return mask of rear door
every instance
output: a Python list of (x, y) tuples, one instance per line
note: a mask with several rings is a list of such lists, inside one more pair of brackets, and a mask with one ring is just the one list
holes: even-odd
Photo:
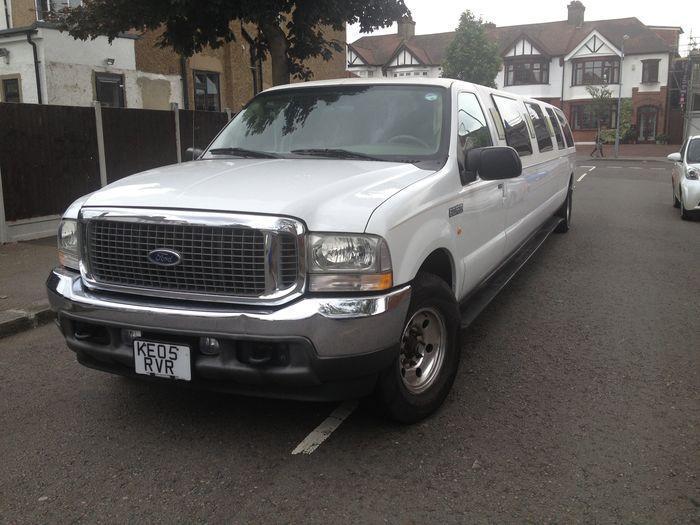
[(503, 94), (492, 94), (491, 96), (497, 110), (497, 115), (502, 125), (502, 132), (506, 145), (514, 148), (521, 157), (523, 171), (521, 176), (503, 181), (505, 183), (506, 235), (506, 250), (508, 254), (516, 250), (537, 226), (536, 213), (538, 208), (547, 197), (547, 172), (538, 165), (539, 155), (533, 143), (534, 132), (526, 116), (526, 109), (522, 101)]

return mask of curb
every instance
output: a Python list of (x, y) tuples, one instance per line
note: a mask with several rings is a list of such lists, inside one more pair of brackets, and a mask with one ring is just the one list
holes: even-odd
[(55, 318), (55, 314), (47, 304), (40, 304), (25, 310), (16, 309), (10, 310), (0, 311), (0, 339), (6, 337), (13, 335), (41, 326), (50, 322)]

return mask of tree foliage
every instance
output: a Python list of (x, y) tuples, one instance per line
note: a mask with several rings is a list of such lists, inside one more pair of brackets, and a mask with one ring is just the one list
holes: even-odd
[(448, 47), (442, 67), (442, 77), (453, 78), (495, 88), (495, 79), (501, 66), (501, 60), (497, 45), (487, 35), (484, 21), (480, 18), (475, 17), (471, 11), (467, 10), (461, 14), (459, 25), (456, 31), (454, 39)]
[(190, 56), (208, 47), (215, 48), (236, 39), (233, 29), (236, 21), (255, 24), (258, 28), (253, 45), (258, 56), (271, 57), (273, 72), (273, 84), (287, 83), (291, 75), (301, 79), (309, 79), (313, 73), (303, 64), (306, 59), (317, 57), (329, 60), (334, 52), (343, 51), (343, 43), (325, 37), (323, 25), (341, 31), (345, 24), (359, 23), (361, 32), (369, 32), (377, 28), (387, 26), (409, 12), (403, 0), (142, 0), (85, 0), (81, 6), (64, 10), (58, 17), (59, 26), (81, 41), (106, 35), (110, 40), (129, 30), (164, 30), (158, 45), (172, 48), (181, 55)]
[(591, 98), (591, 111), (596, 124), (596, 127), (599, 133), (600, 131), (602, 121), (608, 121), (608, 118), (611, 112), (613, 101), (612, 96), (612, 92), (605, 83), (603, 85), (597, 86), (590, 85), (586, 86), (586, 90)]

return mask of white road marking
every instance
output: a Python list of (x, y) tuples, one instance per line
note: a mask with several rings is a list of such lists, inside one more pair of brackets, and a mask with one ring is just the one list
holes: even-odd
[(665, 171), (668, 169), (666, 168), (660, 168), (656, 167), (658, 168), (649, 168), (652, 170), (656, 170)]
[(588, 168), (588, 170), (580, 176), (577, 180), (577, 182), (581, 182), (586, 175), (596, 169), (596, 166), (579, 166), (582, 168)]
[(331, 434), (335, 430), (342, 424), (342, 422), (350, 416), (358, 406), (358, 401), (354, 400), (345, 402), (339, 406), (319, 425), (292, 451), (292, 455), (301, 454), (310, 454), (316, 450)]
[(620, 166), (610, 166), (606, 168), (610, 169), (622, 169), (622, 167)]

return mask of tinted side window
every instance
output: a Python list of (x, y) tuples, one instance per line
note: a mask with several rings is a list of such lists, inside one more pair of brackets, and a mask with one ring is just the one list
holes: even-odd
[(505, 129), (506, 139), (506, 143), (517, 151), (520, 156), (531, 155), (533, 152), (532, 144), (530, 140), (528, 128), (522, 110), (522, 105), (519, 101), (496, 95), (492, 95), (494, 101), (501, 116)]
[(550, 120), (550, 122), (554, 130), (556, 141), (557, 141), (558, 149), (563, 149), (566, 147), (563, 138), (560, 126), (554, 112), (551, 108), (546, 108), (546, 110)]
[(459, 160), (460, 169), (464, 168), (463, 163), (466, 152), (474, 148), (492, 146), (492, 141), (490, 131), (488, 127), (485, 115), (476, 96), (471, 93), (460, 93), (458, 99), (458, 137), (460, 151)]
[(534, 104), (526, 103), (526, 106), (534, 127), (539, 149), (540, 152), (551, 151), (553, 150), (553, 145), (549, 130), (546, 124), (544, 115), (540, 107)]
[(559, 110), (555, 110), (555, 112), (561, 125), (567, 143), (567, 147), (574, 147), (574, 141), (572, 133), (569, 125), (563, 113)]

